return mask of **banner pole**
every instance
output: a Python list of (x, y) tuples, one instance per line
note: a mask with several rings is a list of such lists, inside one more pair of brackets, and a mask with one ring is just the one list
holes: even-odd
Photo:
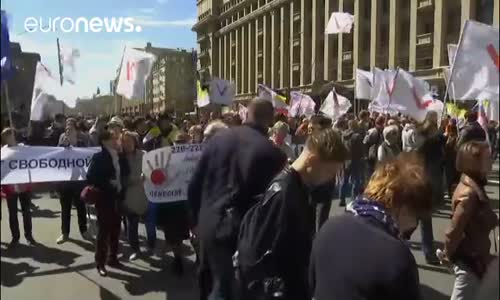
[(61, 62), (61, 58), (60, 47), (59, 38), (57, 38), (57, 50), (58, 58), (59, 74), (61, 87), (63, 84), (63, 67)]
[[(446, 103), (447, 98), (449, 94), (449, 91), (450, 85), (452, 81), (453, 73), (456, 57), (459, 55), (461, 47), (460, 47), (463, 41), (463, 34), (468, 23), (468, 21), (466, 21), (462, 30), (460, 34), (459, 41), (457, 46), (457, 50), (453, 59), (453, 62), (451, 67), (450, 68), (450, 75), (447, 81), (443, 103)], [(453, 100), (456, 105), (456, 100), (457, 99), (453, 99)], [(455, 94), (454, 97), (455, 98)]]
[(6, 80), (3, 80), (2, 83), (4, 85), (4, 89), (5, 93), (7, 110), (8, 114), (9, 122), (9, 127), (14, 129), (14, 125), (12, 117), (12, 112), (11, 108), (9, 95), (8, 90), (8, 85)]

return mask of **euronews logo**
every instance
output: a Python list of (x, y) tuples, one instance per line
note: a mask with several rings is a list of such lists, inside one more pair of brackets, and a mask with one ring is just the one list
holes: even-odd
[(71, 32), (96, 33), (106, 32), (109, 33), (124, 33), (141, 32), (143, 27), (134, 24), (134, 18), (128, 17), (115, 17), (107, 18), (95, 17), (89, 18), (83, 17), (73, 18), (69, 17), (41, 18), (29, 17), (25, 19), (24, 26), (27, 33), (43, 32), (42, 33), (56, 32), (73, 33)]

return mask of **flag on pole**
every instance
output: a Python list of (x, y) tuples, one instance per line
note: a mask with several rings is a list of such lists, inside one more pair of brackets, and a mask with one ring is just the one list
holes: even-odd
[(59, 57), (59, 61), (61, 68), (63, 81), (65, 81), (71, 84), (75, 84), (76, 76), (76, 62), (79, 57), (80, 59), (80, 52), (78, 49), (70, 47), (66, 45), (60, 45)]
[(238, 112), (239, 116), (243, 123), (244, 122), (245, 122), (247, 118), (248, 110), (245, 106), (240, 103), (239, 105), (238, 103)]
[(352, 27), (354, 23), (354, 16), (348, 13), (344, 12), (333, 12), (326, 27), (325, 32), (327, 34), (350, 33), (351, 33)]
[(287, 103), (286, 102), (286, 97), (280, 95), (270, 88), (262, 84), (259, 84), (257, 94), (258, 92), (259, 98), (261, 98), (270, 101), (277, 112), (285, 114), (288, 114), (289, 107)]
[(453, 83), (454, 95), (455, 100), (466, 100), (487, 99), (497, 101), (499, 100), (499, 71), (500, 67), (499, 44), (499, 28), (473, 21), (467, 19), (456, 53), (451, 70), (450, 81)]
[(356, 88), (355, 90), (357, 99), (371, 99), (371, 95), (373, 83), (373, 73), (371, 72), (366, 71), (358, 69), (356, 71), (356, 80), (355, 84)]
[[(44, 66), (41, 62), (38, 62), (36, 67), (33, 91), (32, 99), (31, 104), (31, 109), (30, 120), (36, 121), (40, 121), (44, 119), (44, 112), (46, 107), (48, 103), (49, 97), (55, 97), (60, 89), (60, 84), (58, 80), (48, 68)], [(74, 100), (68, 104), (73, 104), (71, 107), (75, 106)], [(66, 105), (69, 103), (65, 101)]]
[(197, 81), (197, 106), (200, 107), (204, 107), (210, 104), (210, 101), (209, 94), (208, 90), (204, 89), (203, 88), (200, 81), (198, 79)]
[(333, 120), (337, 119), (348, 112), (352, 105), (349, 100), (343, 96), (338, 94), (334, 88), (328, 95), (322, 104), (320, 111), (321, 112)]
[(209, 101), (212, 103), (224, 105), (228, 106), (231, 105), (235, 95), (235, 88), (234, 83), (226, 80), (217, 78), (213, 78), (210, 83), (209, 97)]
[(371, 91), (371, 96), (372, 102), (376, 102), (377, 106), (390, 108), (389, 107), (391, 104), (391, 100), (396, 88), (399, 70), (382, 70), (375, 67), (373, 71), (373, 87)]
[(154, 55), (146, 52), (130, 48), (126, 48), (124, 55), (117, 86), (116, 93), (128, 99), (138, 99), (143, 97), (145, 93), (145, 84), (150, 72), (155, 59)]
[(13, 72), (13, 68), (10, 47), (10, 41), (8, 25), (8, 20), (7, 13), (3, 10), (1, 10), (0, 20), (1, 24), (1, 31), (0, 36), (1, 40), (0, 47), (0, 67), (1, 71), (0, 76), (0, 80), (6, 80), (11, 77)]
[(309, 117), (315, 114), (315, 107), (316, 103), (314, 101), (310, 96), (293, 90), (290, 94), (290, 109), (289, 114), (291, 117), (304, 116)]

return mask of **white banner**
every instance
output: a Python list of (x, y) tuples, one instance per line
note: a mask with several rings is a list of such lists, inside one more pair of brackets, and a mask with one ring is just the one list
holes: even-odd
[(92, 155), (101, 149), (97, 147), (93, 148), (53, 147), (29, 146), (18, 146), (14, 147), (3, 147), (1, 150), (1, 185), (13, 184), (51, 182), (70, 181), (86, 180), (86, 173), (91, 160)]
[(231, 105), (235, 95), (235, 88), (234, 83), (223, 79), (214, 78), (210, 83), (210, 94), (209, 98), (211, 103), (219, 104), (228, 106)]
[(351, 33), (352, 27), (354, 23), (354, 16), (348, 13), (342, 12), (333, 12), (330, 18), (326, 28), (325, 31), (326, 34), (349, 33)]
[(145, 177), (144, 187), (147, 197), (151, 202), (158, 203), (174, 202), (176, 201), (187, 200), (187, 188), (197, 164), (201, 156), (203, 147), (200, 143), (193, 145), (178, 145), (159, 149), (146, 153), (143, 158), (142, 170)]
[(118, 82), (117, 86), (116, 93), (128, 99), (142, 99), (145, 92), (145, 83), (151, 71), (152, 66), (156, 58), (154, 55), (146, 52), (129, 48), (126, 48), (123, 58)]

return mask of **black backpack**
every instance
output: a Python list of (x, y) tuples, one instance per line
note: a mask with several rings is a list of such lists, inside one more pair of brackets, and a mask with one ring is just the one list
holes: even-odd
[(259, 201), (246, 212), (241, 223), (238, 240), (237, 251), (234, 258), (237, 277), (243, 294), (242, 299), (249, 299), (261, 300), (274, 299), (284, 299), (285, 293), (285, 288), (283, 280), (280, 276), (278, 268), (276, 264), (276, 258), (279, 257), (282, 247), (282, 233), (285, 208), (286, 203), (282, 197), (275, 197), (282, 189), (282, 182), (291, 171), (288, 167), (273, 179), (267, 191), (260, 197)]

